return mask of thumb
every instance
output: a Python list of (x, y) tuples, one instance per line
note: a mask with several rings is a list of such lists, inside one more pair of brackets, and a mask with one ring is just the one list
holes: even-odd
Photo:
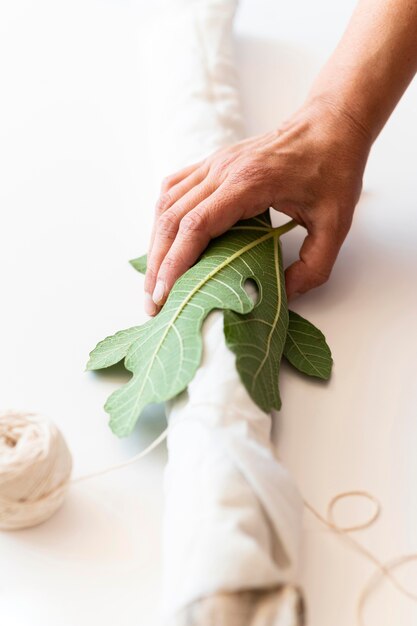
[(323, 284), (328, 280), (339, 251), (345, 237), (338, 235), (333, 225), (331, 227), (315, 224), (310, 229), (300, 249), (299, 256), (300, 258), (287, 268), (285, 274), (287, 296), (289, 300), (297, 296)]

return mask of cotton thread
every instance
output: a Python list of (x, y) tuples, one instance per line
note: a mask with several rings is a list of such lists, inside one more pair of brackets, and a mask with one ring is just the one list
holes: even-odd
[[(168, 427), (146, 448), (128, 460), (76, 478), (71, 479), (72, 457), (63, 435), (50, 419), (30, 413), (21, 413), (10, 411), (0, 415), (0, 530), (13, 530), (31, 527), (45, 521), (55, 513), (63, 503), (70, 484), (74, 484), (100, 476), (133, 464), (148, 454), (167, 438)], [(369, 492), (356, 490), (338, 493), (329, 501), (325, 517), (304, 498), (303, 501), (306, 508), (328, 529), (342, 537), (360, 554), (375, 566), (376, 571), (367, 582), (360, 593), (357, 604), (357, 626), (365, 626), (363, 615), (366, 604), (371, 594), (383, 579), (387, 579), (402, 595), (417, 603), (417, 593), (410, 591), (396, 579), (393, 571), (406, 564), (417, 560), (417, 553), (405, 555), (384, 563), (349, 534), (372, 526), (379, 518), (382, 510), (379, 500)], [(373, 503), (375, 512), (364, 522), (349, 526), (342, 526), (335, 522), (334, 512), (336, 504), (342, 500), (350, 497), (362, 497)]]
[(145, 449), (130, 459), (95, 472), (71, 479), (72, 463), (71, 453), (61, 432), (51, 420), (39, 415), (10, 411), (0, 414), (0, 530), (14, 530), (32, 527), (50, 518), (62, 505), (70, 485), (108, 473), (132, 464), (149, 453), (166, 438), (167, 429)]
[(46, 520), (58, 510), (63, 503), (72, 468), (72, 458), (68, 447), (61, 433), (54, 423), (42, 417), (27, 413), (8, 412), (0, 416), (0, 529), (11, 530), (34, 526)]
[[(417, 602), (417, 593), (409, 591), (393, 574), (393, 570), (413, 561), (417, 561), (417, 553), (413, 553), (399, 557), (386, 563), (379, 560), (371, 551), (366, 548), (357, 540), (351, 537), (349, 533), (371, 527), (378, 519), (382, 510), (380, 502), (370, 493), (366, 491), (347, 491), (335, 495), (328, 503), (326, 518), (320, 514), (307, 500), (303, 499), (305, 507), (326, 527), (340, 536), (351, 545), (356, 552), (360, 554), (373, 564), (377, 570), (366, 583), (360, 593), (356, 608), (356, 617), (358, 626), (365, 626), (364, 615), (364, 609), (372, 593), (383, 579), (387, 579), (401, 594), (413, 601)], [(366, 521), (350, 526), (344, 527), (334, 522), (334, 510), (337, 503), (342, 500), (351, 497), (362, 497), (372, 502), (375, 507), (374, 513)]]

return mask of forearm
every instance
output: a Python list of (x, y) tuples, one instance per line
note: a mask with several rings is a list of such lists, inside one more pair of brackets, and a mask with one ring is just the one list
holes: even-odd
[(306, 228), (308, 233), (300, 250), (300, 258), (286, 270), (287, 295), (291, 298), (325, 282), (329, 276), (340, 248), (349, 230), (355, 206), (360, 196), (363, 174), (370, 148), (417, 70), (417, 0), (360, 0), (358, 5), (337, 48), (316, 79), (304, 105), (287, 121), (270, 133), (250, 139), (219, 151), (168, 178), (157, 206), (154, 234), (149, 255), (146, 288), (153, 313), (163, 304), (175, 280), (193, 264), (212, 238), (226, 231), (238, 220), (256, 216), (270, 206), (284, 213)]
[(360, 0), (348, 26), (337, 48), (316, 79), (309, 94), (308, 101), (324, 100), (349, 117), (374, 141), (386, 122), (417, 70), (417, 0)]

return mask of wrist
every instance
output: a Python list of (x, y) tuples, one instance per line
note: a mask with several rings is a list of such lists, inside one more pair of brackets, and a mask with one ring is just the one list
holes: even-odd
[(304, 106), (311, 110), (315, 110), (327, 119), (331, 118), (335, 125), (335, 131), (345, 135), (350, 134), (368, 148), (369, 151), (379, 132), (362, 111), (360, 106), (352, 98), (338, 90), (324, 89), (317, 92), (310, 93), (306, 101)]

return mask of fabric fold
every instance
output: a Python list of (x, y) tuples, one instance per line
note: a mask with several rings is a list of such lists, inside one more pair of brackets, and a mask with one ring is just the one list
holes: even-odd
[(225, 345), (222, 313), (214, 312), (207, 319), (203, 329), (204, 351), (202, 363), (188, 390), (172, 402), (168, 410), (169, 427), (168, 446), (169, 460), (165, 471), (164, 580), (165, 614), (172, 614), (197, 599), (221, 590), (261, 589), (288, 583), (296, 583), (298, 544), (303, 506), (299, 493), (290, 475), (274, 455), (270, 441), (271, 417), (263, 412), (254, 404), (240, 380), (234, 362), (234, 356)]

